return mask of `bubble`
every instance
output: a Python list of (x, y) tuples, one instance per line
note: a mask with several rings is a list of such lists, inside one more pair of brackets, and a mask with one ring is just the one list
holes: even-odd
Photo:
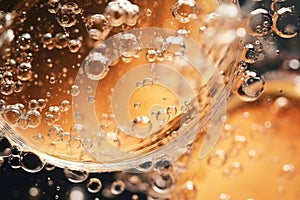
[(28, 127), (28, 121), (27, 117), (20, 117), (18, 120), (17, 125), (18, 123), (18, 128), (25, 129), (29, 128)]
[(56, 14), (57, 11), (59, 7), (60, 1), (61, 0), (48, 0), (47, 4), (48, 12), (52, 14)]
[(1, 135), (0, 136), (0, 157), (6, 157), (10, 156), (11, 152), (11, 145), (8, 139), (5, 137)]
[(169, 116), (166, 109), (160, 109), (156, 114), (156, 119), (160, 124), (164, 124), (165, 123), (169, 120)]
[(108, 65), (108, 60), (102, 53), (96, 52), (92, 52), (94, 53), (90, 54), (88, 59), (84, 61), (83, 66), (83, 68), (84, 72), (89, 79), (94, 80), (100, 80), (104, 78), (107, 74), (109, 70)]
[(69, 147), (72, 149), (79, 149), (80, 148), (82, 143), (81, 144), (81, 140), (80, 137), (71, 137), (69, 143)]
[(36, 187), (31, 187), (28, 192), (31, 197), (38, 198), (40, 195), (40, 190)]
[(113, 182), (111, 186), (110, 190), (113, 195), (118, 195), (124, 192), (125, 188), (125, 184), (124, 182), (120, 180), (117, 180)]
[(153, 82), (154, 82), (152, 78), (146, 78), (144, 79), (142, 85), (143, 83), (143, 87), (148, 88), (148, 89), (152, 87), (153, 86)]
[(13, 90), (15, 93), (20, 93), (23, 89), (24, 87), (22, 82), (20, 81), (16, 81), (15, 83), (14, 81)]
[(183, 56), (185, 51), (185, 44), (182, 36), (168, 36), (163, 43), (162, 47), (162, 51), (165, 52), (165, 59), (169, 60), (170, 61), (179, 57)]
[(198, 18), (197, 13), (198, 11), (196, 3), (194, 0), (178, 0), (172, 7), (171, 9), (173, 17), (175, 17), (175, 19), (182, 23), (188, 23), (192, 20), (196, 20)]
[(178, 200), (182, 200), (195, 199), (197, 195), (197, 191), (198, 193), (196, 186), (192, 181), (188, 180), (189, 181), (186, 181), (184, 185), (180, 188), (177, 194), (177, 196), (176, 194)]
[(37, 145), (40, 145), (44, 144), (45, 140), (43, 135), (41, 134), (37, 134), (33, 136), (32, 137), (33, 143)]
[(88, 149), (92, 148), (93, 144), (93, 143), (92, 139), (88, 138), (87, 138), (83, 140), (82, 145), (85, 149)]
[(19, 66), (17, 70), (17, 78), (22, 81), (27, 81), (31, 78), (33, 73), (32, 71), (32, 67), (30, 63), (26, 62), (22, 62)]
[(69, 132), (63, 132), (61, 136), (62, 141), (66, 144), (70, 144), (69, 143), (71, 139), (71, 136)]
[(82, 45), (82, 43), (80, 39), (72, 39), (69, 41), (69, 45), (68, 46), (71, 53), (77, 53), (81, 47)]
[(227, 176), (235, 176), (240, 174), (243, 170), (243, 168), (240, 162), (236, 161), (235, 161), (231, 163), (230, 166), (223, 171), (223, 174)]
[[(124, 9), (120, 6), (119, 1), (112, 1), (110, 2), (109, 2), (105, 9), (104, 14), (107, 18), (110, 24), (115, 27), (119, 26), (126, 22), (126, 13)], [(126, 0), (127, 1), (122, 1), (127, 3), (129, 2), (131, 4), (130, 2)]]
[(73, 125), (70, 129), (70, 133), (72, 137), (76, 137), (84, 135), (84, 129), (82, 125), (80, 124), (77, 124)]
[(81, 14), (81, 8), (74, 2), (68, 2), (59, 7), (59, 8), (56, 13), (57, 17), (57, 22), (63, 27), (71, 27), (75, 25), (77, 21), (76, 14), (77, 16), (80, 12)]
[(97, 178), (90, 178), (87, 184), (87, 188), (89, 192), (94, 193), (96, 193), (100, 191), (102, 187), (102, 185), (101, 181)]
[(274, 28), (274, 32), (279, 36), (283, 38), (292, 38), (296, 36), (298, 34), (300, 25), (300, 18), (297, 14), (296, 10), (292, 7), (283, 7), (276, 11), (273, 16)]
[(15, 157), (14, 156), (10, 156), (8, 159), (8, 164), (9, 164), (11, 168), (16, 169), (20, 168), (21, 166), (20, 161), (20, 157), (19, 156)]
[(63, 132), (63, 129), (58, 125), (56, 125), (54, 126), (49, 129), (47, 134), (50, 139), (55, 142), (57, 142), (61, 140), (62, 140), (64, 130)]
[(272, 29), (273, 21), (272, 23), (272, 18), (269, 13), (268, 10), (261, 8), (257, 8), (259, 9), (254, 10), (249, 14), (247, 18), (248, 32), (253, 36), (264, 36), (268, 34)]
[(88, 178), (89, 174), (87, 171), (81, 171), (73, 170), (66, 168), (64, 169), (64, 173), (66, 177), (70, 182), (75, 183), (80, 183), (84, 181)]
[(177, 107), (173, 105), (171, 105), (167, 107), (167, 113), (170, 117), (176, 115), (177, 113)]
[(216, 150), (215, 153), (210, 155), (207, 160), (207, 164), (212, 167), (216, 168), (220, 168), (220, 167), (224, 166), (227, 161), (227, 155), (224, 150)]
[(118, 38), (117, 43), (113, 44), (116, 45), (117, 45), (118, 50), (121, 56), (127, 58), (132, 58), (140, 51), (140, 47), (139, 42), (137, 38), (134, 34), (128, 33), (127, 33), (120, 35)]
[(44, 163), (37, 155), (32, 152), (23, 152), (20, 156), (20, 160), (22, 169), (26, 171), (31, 173), (35, 173), (43, 169), (44, 165)]
[(68, 47), (69, 43), (69, 34), (65, 33), (57, 33), (55, 36), (54, 40), (54, 44), (55, 48), (60, 49), (62, 49)]
[(244, 46), (242, 54), (242, 58), (245, 62), (249, 63), (253, 63), (257, 61), (259, 57), (259, 54), (254, 45), (250, 43), (249, 43)]
[(284, 164), (281, 168), (281, 172), (280, 170), (278, 180), (280, 182), (287, 181), (293, 178), (296, 174), (296, 167), (292, 164), (290, 163), (286, 163), (288, 164)]
[(110, 33), (111, 27), (107, 19), (104, 15), (100, 14), (96, 14), (89, 16), (87, 19), (86, 26), (90, 37), (95, 40), (104, 40), (108, 35)]
[(155, 62), (156, 61), (156, 57), (157, 53), (156, 50), (152, 49), (151, 49), (147, 51), (146, 55), (146, 59), (150, 62)]
[(17, 44), (19, 45), (20, 49), (24, 51), (30, 48), (31, 46), (31, 35), (28, 33), (23, 33), (23, 34), (19, 36), (17, 40)]
[(63, 112), (68, 112), (70, 110), (71, 106), (70, 102), (68, 100), (65, 100), (61, 101), (61, 102), (59, 106), (60, 111)]
[(26, 113), (25, 117), (27, 118), (28, 126), (30, 128), (35, 128), (39, 126), (42, 120), (41, 114), (36, 110), (30, 110)]
[(221, 193), (219, 196), (219, 200), (231, 200), (231, 199), (230, 195), (229, 195), (225, 193)]
[(47, 114), (45, 118), (45, 121), (48, 126), (51, 126), (55, 124), (56, 120), (53, 114)]
[(138, 116), (133, 120), (132, 127), (132, 132), (138, 137), (147, 137), (149, 135), (152, 128), (152, 124), (150, 118), (147, 116)]
[(55, 41), (51, 33), (46, 33), (42, 36), (41, 40), (43, 44), (43, 47), (49, 49), (47, 50), (52, 50), (54, 47), (54, 41)]
[(264, 90), (264, 86), (265, 82), (264, 77), (260, 75), (253, 71), (249, 71), (247, 70), (241, 80), (242, 81), (241, 85), (237, 88), (237, 95), (244, 101), (254, 101), (258, 99), (260, 97)]
[(47, 115), (51, 114), (52, 115), (54, 116), (55, 120), (55, 121), (59, 121), (61, 117), (61, 115), (62, 115), (59, 107), (57, 106), (50, 106), (47, 111), (46, 114)]
[(14, 124), (16, 124), (17, 123), (19, 118), (23, 115), (22, 111), (17, 107), (13, 105), (7, 105), (3, 113), (3, 116), (7, 123)]
[(70, 91), (71, 94), (74, 98), (74, 96), (78, 96), (80, 93), (80, 87), (77, 85), (72, 85)]
[(52, 171), (56, 168), (55, 165), (49, 164), (51, 163), (47, 163), (44, 165), (44, 169), (48, 171)]

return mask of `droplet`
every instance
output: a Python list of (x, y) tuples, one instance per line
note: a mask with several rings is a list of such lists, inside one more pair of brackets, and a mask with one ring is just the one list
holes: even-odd
[(296, 36), (299, 32), (300, 22), (300, 18), (298, 15), (296, 10), (292, 7), (283, 7), (276, 11), (273, 16), (274, 26), (274, 32), (279, 36), (283, 38), (292, 38)]
[(80, 183), (84, 181), (88, 178), (89, 174), (87, 171), (81, 171), (73, 170), (66, 168), (64, 169), (64, 173), (66, 177), (70, 182), (75, 183)]
[(216, 150), (215, 153), (210, 155), (207, 160), (207, 164), (212, 167), (216, 168), (220, 168), (220, 167), (224, 166), (227, 161), (227, 155), (224, 150)]
[(140, 137), (144, 137), (149, 135), (152, 128), (152, 124), (150, 118), (147, 116), (138, 116), (133, 120), (132, 127), (132, 131), (136, 136)]
[(113, 182), (111, 186), (111, 193), (114, 195), (118, 195), (124, 192), (125, 188), (125, 184), (124, 182), (120, 180), (117, 180)]
[(90, 178), (87, 184), (87, 188), (89, 192), (94, 193), (95, 193), (99, 192), (102, 187), (102, 183), (101, 182), (98, 178)]
[(23, 152), (20, 156), (20, 160), (22, 169), (26, 171), (31, 173), (35, 173), (39, 171), (44, 167), (44, 163), (37, 155), (32, 152)]
[(192, 20), (198, 19), (197, 18), (197, 11), (198, 11), (196, 3), (194, 0), (179, 0), (172, 6), (171, 11), (172, 9), (172, 14), (175, 18), (177, 20), (182, 23), (188, 23)]
[(83, 66), (83, 68), (84, 72), (89, 79), (94, 80), (100, 80), (104, 78), (107, 74), (109, 70), (108, 65), (108, 59), (101, 53), (97, 52), (93, 52), (93, 53), (89, 55), (88, 59), (84, 61)]

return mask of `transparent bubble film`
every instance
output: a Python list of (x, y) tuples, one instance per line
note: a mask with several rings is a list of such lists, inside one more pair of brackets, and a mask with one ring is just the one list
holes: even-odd
[[(70, 165), (77, 169), (85, 168), (91, 171), (112, 171), (136, 168), (147, 161), (156, 162), (162, 159), (173, 161), (187, 151), (189, 143), (199, 136), (201, 130), (206, 136), (199, 157), (204, 157), (215, 144), (219, 136), (225, 109), (226, 96), (229, 94), (233, 69), (237, 60), (234, 56), (225, 58), (226, 53), (239, 51), (239, 37), (235, 34), (227, 41), (220, 39), (234, 32), (239, 17), (238, 8), (232, 4), (217, 5), (215, 1), (201, 2), (193, 1), (163, 2), (132, 2), (125, 0), (117, 0), (108, 2), (48, 0), (44, 1), (16, 3), (11, 11), (2, 10), (1, 41), (1, 124), (5, 136), (9, 138), (10, 142), (19, 146), (24, 152), (37, 153), (43, 161), (62, 167)], [(236, 14), (230, 14), (223, 9), (217, 10), (221, 6)], [(158, 23), (156, 18), (166, 18)]]

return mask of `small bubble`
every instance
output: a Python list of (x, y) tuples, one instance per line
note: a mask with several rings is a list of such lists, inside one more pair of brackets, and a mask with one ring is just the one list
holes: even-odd
[(78, 137), (71, 137), (69, 143), (69, 147), (72, 149), (79, 149), (81, 146), (81, 139)]
[(249, 29), (248, 32), (253, 36), (264, 36), (268, 34), (271, 31), (272, 27), (273, 24), (272, 19), (267, 9), (259, 8), (257, 9), (252, 11), (248, 16), (246, 20), (247, 20), (247, 24)]
[(146, 59), (150, 62), (155, 62), (156, 61), (156, 57), (157, 53), (156, 50), (152, 49), (151, 49), (147, 51), (146, 55)]
[(64, 100), (60, 102), (59, 108), (61, 112), (68, 112), (70, 110), (71, 106), (70, 102), (68, 100)]
[(39, 112), (36, 110), (29, 110), (26, 114), (27, 121), (28, 123), (28, 127), (31, 128), (35, 128), (39, 126), (42, 120), (42, 116), (41, 116), (40, 112)]
[(238, 86), (237, 92), (238, 96), (244, 101), (254, 101), (258, 99), (260, 97), (264, 90), (265, 81), (263, 76), (261, 76), (255, 72), (253, 71), (246, 71), (246, 72), (243, 78), (242, 79), (242, 83), (239, 88)]
[(104, 78), (107, 74), (109, 70), (108, 65), (108, 60), (103, 54), (98, 52), (94, 52), (88, 56), (88, 59), (84, 61), (83, 66), (83, 70), (85, 74), (89, 79), (94, 80), (100, 80)]
[[(126, 13), (124, 9), (122, 8), (118, 2), (119, 1), (111, 1), (113, 2), (109, 2), (105, 9), (104, 15), (105, 15), (108, 20), (108, 21), (112, 26), (116, 27), (122, 25), (126, 20)], [(127, 0), (124, 2), (128, 2)], [(131, 4), (130, 1), (129, 3)]]
[(165, 52), (165, 59), (171, 61), (174, 59), (178, 58), (184, 55), (185, 50), (186, 48), (184, 40), (182, 36), (168, 36), (163, 43), (162, 47), (162, 51)]
[(113, 182), (111, 186), (111, 193), (114, 195), (118, 195), (124, 192), (125, 188), (125, 184), (124, 182), (120, 180), (117, 180)]
[(40, 195), (40, 190), (36, 187), (32, 187), (28, 190), (30, 191), (28, 192), (31, 197), (38, 198)]
[(73, 96), (78, 96), (80, 93), (80, 87), (77, 85), (73, 85), (72, 84), (71, 89), (70, 91), (72, 96), (75, 97)]
[(197, 13), (198, 11), (196, 3), (194, 0), (178, 0), (172, 7), (171, 9), (173, 17), (175, 17), (175, 19), (182, 23), (188, 23), (192, 20), (194, 20), (198, 18)]
[(12, 156), (8, 158), (8, 164), (12, 167), (10, 168), (17, 169), (21, 167), (20, 162), (20, 157), (16, 157)]
[(145, 10), (145, 14), (148, 18), (149, 17), (152, 15), (152, 10), (148, 8), (146, 9)]
[(77, 21), (76, 15), (80, 13), (81, 13), (81, 9), (76, 3), (72, 2), (67, 2), (58, 8), (56, 12), (57, 18), (56, 18), (58, 23), (63, 27), (71, 27), (75, 25)]
[(14, 124), (16, 124), (17, 123), (19, 118), (23, 115), (22, 111), (17, 107), (12, 105), (7, 105), (3, 113), (3, 116), (7, 123)]
[(77, 39), (71, 39), (69, 42), (68, 46), (71, 53), (77, 53), (81, 47), (82, 45), (82, 44), (81, 40)]
[(87, 171), (81, 171), (73, 170), (66, 168), (64, 169), (64, 173), (66, 177), (70, 182), (75, 183), (80, 183), (84, 181), (88, 178), (89, 174)]
[(224, 166), (227, 161), (227, 155), (224, 150), (216, 150), (215, 153), (210, 155), (207, 160), (207, 164), (212, 167), (216, 168), (220, 168), (220, 167)]
[(90, 178), (87, 184), (87, 188), (89, 192), (94, 193), (96, 193), (100, 191), (102, 187), (102, 185), (101, 181), (97, 178)]
[(133, 120), (132, 127), (132, 132), (137, 136), (144, 137), (150, 134), (150, 132), (152, 128), (152, 124), (150, 118), (147, 116), (138, 116)]
[(83, 136), (85, 132), (83, 126), (80, 124), (77, 124), (73, 125), (70, 129), (70, 133), (72, 137), (76, 137)]
[(32, 136), (33, 143), (37, 145), (43, 145), (45, 141), (44, 136), (41, 134), (36, 134)]
[(56, 120), (54, 116), (55, 115), (49, 114), (47, 114), (45, 118), (45, 121), (48, 126), (51, 126), (55, 124)]
[(286, 163), (288, 164), (284, 164), (281, 168), (281, 172), (280, 170), (278, 180), (280, 182), (287, 181), (293, 178), (296, 174), (296, 167), (292, 164), (290, 163)]
[(225, 193), (221, 193), (219, 196), (219, 200), (231, 200), (231, 196)]
[(195, 184), (191, 181), (189, 180), (187, 181), (186, 181), (184, 185), (180, 188), (177, 194), (177, 198), (178, 200), (182, 200), (195, 199), (197, 195), (198, 191)]
[(279, 36), (283, 38), (292, 38), (298, 35), (299, 31), (299, 27), (300, 19), (298, 15), (296, 10), (292, 7), (283, 7), (276, 11), (273, 16), (274, 26), (274, 32)]
[(20, 160), (22, 169), (26, 171), (31, 173), (35, 173), (43, 169), (44, 165), (44, 163), (37, 155), (32, 152), (23, 152), (20, 156)]
[(88, 149), (92, 148), (93, 144), (93, 143), (92, 139), (88, 138), (87, 138), (83, 140), (82, 145), (85, 149)]
[(166, 109), (160, 109), (156, 114), (156, 119), (160, 124), (164, 124), (165, 123), (169, 120), (169, 116)]
[(87, 19), (86, 26), (90, 37), (95, 40), (104, 40), (108, 35), (110, 33), (111, 27), (107, 19), (104, 15), (100, 14), (96, 14), (89, 16)]
[(64, 130), (63, 132), (63, 129), (58, 125), (56, 125), (52, 127), (48, 130), (48, 136), (52, 141), (57, 142), (61, 140), (62, 140)]
[(153, 79), (151, 78), (147, 78), (143, 80), (143, 87), (147, 88), (151, 88), (153, 85)]
[(96, 100), (97, 99), (93, 96), (89, 96), (88, 98), (88, 102), (91, 104), (94, 104)]

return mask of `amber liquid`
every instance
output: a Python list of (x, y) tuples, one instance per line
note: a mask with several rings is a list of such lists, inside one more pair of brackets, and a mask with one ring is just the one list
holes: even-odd
[(181, 200), (190, 199), (282, 199), (290, 200), (293, 199), (298, 199), (300, 194), (298, 187), (300, 180), (298, 170), (300, 166), (300, 160), (298, 155), (300, 138), (299, 134), (300, 128), (298, 121), (300, 109), (299, 87), (289, 82), (270, 81), (267, 82), (265, 94), (256, 102), (248, 103), (242, 102), (234, 97), (228, 104), (228, 118), (224, 126), (222, 137), (214, 149), (206, 159), (202, 160), (198, 160), (197, 142), (191, 154), (181, 160), (180, 165), (184, 163), (187, 171), (181, 174), (179, 180), (174, 196)]

